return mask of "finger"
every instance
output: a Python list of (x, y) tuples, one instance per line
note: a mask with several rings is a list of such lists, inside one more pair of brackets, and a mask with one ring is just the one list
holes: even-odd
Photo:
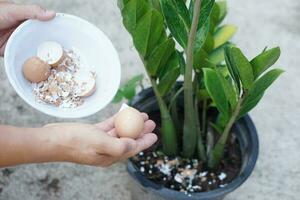
[[(105, 132), (111, 131), (114, 127), (114, 120), (117, 114), (104, 121), (96, 124), (95, 125), (99, 128)], [(146, 121), (150, 118), (149, 117), (146, 113), (141, 113), (142, 116), (145, 122)]]
[(154, 121), (150, 120), (149, 120), (145, 122), (143, 130), (140, 135), (139, 138), (141, 137), (145, 134), (153, 132), (154, 128), (155, 130), (156, 125)]
[(106, 139), (105, 143), (102, 144), (100, 152), (104, 152), (105, 155), (107, 155), (115, 157), (122, 157), (130, 152), (135, 151), (133, 150), (137, 148), (137, 143), (134, 139), (128, 138), (120, 138), (110, 137)]
[(157, 140), (158, 139), (156, 135), (157, 134), (152, 133), (149, 133), (145, 134), (140, 138), (136, 140), (135, 139), (136, 145), (136, 147), (127, 153), (121, 158), (119, 158), (119, 160), (123, 160), (131, 157), (137, 154), (142, 151), (147, 149), (153, 145)]
[(140, 138), (136, 140), (137, 144), (137, 148), (132, 153), (130, 156), (130, 157), (135, 155), (140, 152), (147, 149), (153, 145), (157, 140), (158, 139), (156, 134), (152, 133), (148, 133), (146, 134), (145, 134)]
[(9, 29), (8, 29), (4, 31), (1, 31), (0, 34), (0, 47), (3, 47), (3, 51), (5, 48), (5, 44), (6, 46), (7, 40), (8, 40), (10, 36), (13, 32), (15, 28), (16, 27)]
[(54, 11), (46, 10), (41, 7), (37, 5), (22, 5), (14, 4), (11, 6), (11, 10), (10, 14), (12, 18), (16, 20), (21, 21), (28, 19), (35, 19), (43, 21), (46, 21), (51, 19), (55, 17), (56, 13)]

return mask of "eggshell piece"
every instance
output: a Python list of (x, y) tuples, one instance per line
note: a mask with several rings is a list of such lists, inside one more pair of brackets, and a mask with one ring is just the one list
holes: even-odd
[(51, 41), (47, 41), (40, 44), (37, 51), (37, 56), (44, 61), (50, 65), (54, 67), (58, 66), (63, 60), (64, 58), (64, 53), (63, 48), (59, 43)]
[(129, 107), (120, 111), (116, 116), (114, 122), (115, 128), (117, 133), (119, 137), (124, 137), (131, 138), (135, 139), (139, 137), (144, 127), (144, 120), (140, 112), (137, 110), (131, 107)]
[(40, 59), (41, 58), (35, 57), (31, 57), (24, 62), (23, 67), (23, 74), (25, 78), (29, 81), (33, 83), (39, 83), (39, 82), (47, 80), (50, 75), (50, 71), (51, 67), (45, 62)]
[(92, 95), (96, 90), (96, 81), (94, 76), (91, 72), (87, 73), (86, 72), (80, 73), (79, 71), (79, 75), (75, 77), (77, 84), (78, 82), (79, 89), (78, 87), (77, 95), (81, 97), (87, 97)]

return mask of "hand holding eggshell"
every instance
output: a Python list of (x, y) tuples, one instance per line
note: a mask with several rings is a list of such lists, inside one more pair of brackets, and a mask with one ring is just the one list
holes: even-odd
[(140, 135), (144, 128), (144, 120), (141, 113), (137, 110), (131, 107), (129, 107), (122, 109), (116, 116), (114, 121), (114, 125), (117, 133), (119, 137), (125, 137), (135, 139), (137, 139)]

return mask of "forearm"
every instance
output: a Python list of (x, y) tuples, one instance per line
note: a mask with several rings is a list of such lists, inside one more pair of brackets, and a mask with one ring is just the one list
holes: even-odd
[(65, 161), (68, 159), (66, 153), (61, 146), (57, 145), (59, 138), (57, 133), (52, 133), (46, 128), (20, 128), (9, 126), (0, 126), (0, 167), (12, 166), (15, 165), (29, 163), (54, 162), (57, 161)]

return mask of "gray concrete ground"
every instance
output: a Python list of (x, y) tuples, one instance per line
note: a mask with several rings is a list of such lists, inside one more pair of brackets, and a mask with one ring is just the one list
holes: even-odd
[[(242, 199), (269, 200), (277, 199), (295, 200), (300, 198), (300, 161), (299, 156), (300, 148), (299, 119), (300, 111), (299, 88), (300, 80), (299, 57), (300, 47), (300, 1), (288, 0), (253, 0), (249, 1), (229, 0), (230, 11), (227, 22), (239, 25), (239, 31), (234, 39), (250, 58), (267, 46), (281, 45), (282, 51), (282, 57), (277, 65), (284, 68), (287, 72), (280, 79), (269, 91), (261, 103), (251, 114), (256, 124), (260, 137), (260, 156), (255, 171), (249, 180), (235, 192), (229, 195), (226, 199), (238, 200)], [(0, 199), (9, 200), (74, 199), (88, 200), (93, 199), (121, 200), (132, 199), (126, 184), (129, 180), (125, 170), (125, 164), (119, 164), (107, 169), (95, 168), (70, 164), (42, 164), (21, 166), (0, 171)], [(123, 81), (138, 72), (142, 72), (141, 64), (133, 47), (129, 36), (122, 26), (121, 19), (115, 1), (103, 0), (68, 0), (60, 1), (42, 0), (19, 1), (17, 2), (38, 3), (53, 10), (74, 14), (84, 18), (95, 24), (105, 32), (113, 42), (119, 53), (123, 69)], [(0, 123), (21, 126), (39, 126), (46, 123), (62, 121), (42, 114), (25, 104), (23, 100), (18, 97), (8, 82), (3, 67), (3, 61), (0, 59)], [(95, 122), (101, 120), (110, 115), (118, 108), (114, 105), (109, 105), (106, 109), (93, 116), (77, 121), (86, 122)]]

